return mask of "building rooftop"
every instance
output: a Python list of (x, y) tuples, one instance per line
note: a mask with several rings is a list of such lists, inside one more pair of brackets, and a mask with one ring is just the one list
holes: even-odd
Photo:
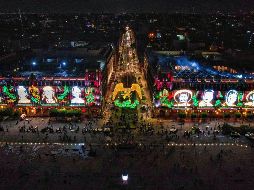
[[(251, 73), (244, 73), (239, 70), (236, 70), (236, 73), (232, 73), (219, 71), (215, 69), (212, 67), (212, 63), (208, 63), (209, 61), (210, 60), (206, 60), (206, 64), (204, 60), (194, 59), (187, 55), (181, 55), (181, 51), (177, 54), (175, 51), (172, 55), (170, 51), (160, 52), (162, 51), (158, 52), (153, 51), (148, 53), (148, 57), (149, 61), (148, 61), (152, 68), (157, 69), (157, 72), (162, 73), (172, 72), (174, 76), (174, 78), (193, 79), (229, 79), (253, 79), (254, 75)], [(216, 56), (220, 55), (219, 53), (215, 53)]]
[(106, 46), (94, 47), (91, 46), (79, 48), (68, 48), (46, 49), (34, 49), (30, 52), (25, 54), (22, 62), (9, 65), (8, 62), (0, 64), (0, 76), (7, 76), (5, 77), (18, 76), (27, 77), (33, 74), (37, 77), (43, 77), (47, 76), (58, 77), (79, 77), (83, 75), (87, 70), (91, 71), (102, 70), (104, 69), (108, 58), (112, 52), (112, 45), (104, 45)]

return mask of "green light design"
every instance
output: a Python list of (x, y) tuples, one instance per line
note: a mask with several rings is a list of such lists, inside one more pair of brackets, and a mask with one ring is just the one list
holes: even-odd
[(131, 100), (128, 100), (121, 102), (119, 100), (115, 100), (114, 102), (115, 106), (122, 108), (132, 108), (133, 109), (137, 107), (138, 104), (139, 106), (139, 101), (137, 100), (134, 101), (134, 103), (131, 103)]
[(157, 101), (160, 97), (159, 93), (155, 95), (155, 99), (157, 99)]
[(195, 107), (198, 107), (199, 104), (196, 93), (195, 96), (194, 94), (192, 98), (193, 102), (193, 106)]
[(36, 97), (31, 96), (31, 101), (35, 103), (39, 103), (39, 99), (35, 98)]
[(221, 107), (221, 100), (216, 100), (215, 105), (215, 107)]
[(13, 88), (11, 85), (9, 90), (7, 86), (3, 86), (3, 93), (7, 95), (11, 100), (15, 101), (17, 98), (15, 94), (10, 93), (10, 90), (14, 89)]
[(243, 101), (242, 103), (243, 98), (243, 94), (241, 91), (238, 95), (238, 101), (237, 106), (239, 107), (243, 107)]
[(163, 104), (167, 106), (168, 108), (172, 108), (173, 106), (173, 102), (171, 101), (169, 101), (167, 97), (162, 97), (160, 100), (161, 104)]
[(86, 95), (85, 96), (87, 104), (95, 103), (95, 98), (93, 92), (94, 92), (94, 88), (92, 87), (87, 87), (89, 88), (85, 88), (85, 93)]
[(172, 108), (174, 105), (172, 100), (169, 100), (167, 96), (163, 96), (163, 92), (161, 91), (160, 91), (154, 96), (156, 100), (159, 100), (162, 106), (165, 106), (169, 108)]
[(64, 100), (69, 93), (70, 91), (68, 87), (66, 86), (64, 86), (64, 92), (58, 96), (58, 100), (62, 101), (63, 100)]
[(94, 103), (94, 101), (95, 99), (93, 94), (91, 92), (90, 94), (86, 96), (86, 99), (88, 104), (93, 103)]

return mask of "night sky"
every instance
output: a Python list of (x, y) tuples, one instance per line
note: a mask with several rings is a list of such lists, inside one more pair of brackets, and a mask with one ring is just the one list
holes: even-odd
[(112, 13), (131, 12), (174, 12), (178, 11), (193, 12), (213, 12), (218, 10), (223, 11), (254, 10), (254, 0), (0, 0), (0, 12), (14, 12), (20, 9), (25, 12), (37, 12), (35, 13), (44, 12), (59, 12), (63, 13), (68, 12), (79, 12), (83, 13), (90, 12), (108, 12)]

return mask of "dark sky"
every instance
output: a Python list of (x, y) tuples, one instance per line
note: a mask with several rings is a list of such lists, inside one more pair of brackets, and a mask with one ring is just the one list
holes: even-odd
[(254, 7), (254, 0), (0, 0), (0, 12), (15, 12), (19, 7), (22, 11), (29, 12), (84, 12), (82, 13), (91, 12), (110, 12), (114, 13), (129, 12), (165, 12), (186, 11), (191, 12), (194, 10), (197, 12), (210, 12), (220, 10), (225, 11), (252, 10)]

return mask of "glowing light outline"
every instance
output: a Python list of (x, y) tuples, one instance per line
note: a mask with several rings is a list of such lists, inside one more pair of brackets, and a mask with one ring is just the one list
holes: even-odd
[[(190, 90), (184, 89), (181, 90), (177, 90), (174, 94), (174, 101), (175, 101), (177, 106), (181, 106), (182, 107), (187, 106), (191, 106), (187, 104), (192, 100), (193, 94), (194, 93)], [(176, 101), (176, 97), (179, 93), (180, 94), (184, 92), (191, 94), (190, 95), (190, 97), (188, 101), (184, 103), (178, 103), (177, 99)], [(182, 105), (182, 104), (186, 104), (187, 105)]]
[(233, 94), (237, 94), (236, 100), (235, 100), (233, 104), (236, 104), (237, 103), (238, 91), (234, 90), (231, 90), (227, 91), (227, 92), (225, 96), (225, 104), (228, 106), (237, 106), (235, 105), (229, 104), (228, 101), (228, 95), (230, 91), (231, 93), (231, 91), (235, 93)]
[[(245, 105), (249, 106), (254, 106), (254, 100), (252, 101), (248, 101), (250, 95), (253, 94), (254, 94), (254, 90), (250, 91), (246, 96), (246, 100)], [(251, 102), (251, 105), (250, 104)]]

